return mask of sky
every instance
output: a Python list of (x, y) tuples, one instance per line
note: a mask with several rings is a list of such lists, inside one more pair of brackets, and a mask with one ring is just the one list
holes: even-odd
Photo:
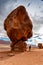
[(33, 34), (37, 33), (38, 34), (42, 34), (43, 36), (43, 0), (0, 0), (0, 37), (7, 37), (6, 32), (4, 29), (4, 24), (3, 26), (4, 22), (4, 21), (10, 12), (12, 11), (17, 7), (21, 5), (24, 5), (28, 13), (28, 14), (30, 17), (32, 21), (33, 25)]

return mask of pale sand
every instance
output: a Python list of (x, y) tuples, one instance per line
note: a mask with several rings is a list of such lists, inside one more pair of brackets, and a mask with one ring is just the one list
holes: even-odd
[(7, 46), (6, 50), (5, 48), (1, 49), (0, 54), (0, 65), (43, 65), (43, 49), (39, 49), (35, 48), (31, 49), (31, 52), (26, 52), (28, 51), (24, 52), (15, 52), (14, 56), (8, 56), (8, 54), (10, 50)]

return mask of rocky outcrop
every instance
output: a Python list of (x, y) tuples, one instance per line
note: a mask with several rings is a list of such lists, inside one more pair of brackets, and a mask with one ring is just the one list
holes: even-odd
[(42, 43), (38, 43), (38, 48), (41, 49), (43, 48), (43, 47)]
[[(13, 50), (15, 45), (17, 45), (22, 48), (24, 47), (25, 46), (25, 47), (26, 49), (26, 45), (24, 43), (24, 41), (25, 41), (32, 36), (32, 28), (33, 26), (29, 16), (28, 15), (28, 14), (25, 7), (24, 6), (20, 6), (18, 7), (10, 13), (7, 17), (4, 22), (4, 28), (6, 31), (8, 36), (12, 42), (11, 45), (11, 49)], [(21, 40), (22, 42), (22, 43), (20, 42)], [(24, 44), (24, 45), (23, 47), (23, 43)], [(18, 43), (19, 43), (19, 44), (18, 45)]]

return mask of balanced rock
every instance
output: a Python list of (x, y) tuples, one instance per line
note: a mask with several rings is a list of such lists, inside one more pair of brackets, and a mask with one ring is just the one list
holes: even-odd
[[(24, 6), (20, 6), (18, 7), (10, 13), (7, 17), (4, 22), (4, 28), (6, 31), (8, 36), (12, 42), (11, 47), (12, 51), (13, 50), (15, 45), (17, 45), (21, 47), (22, 49), (25, 45), (25, 49), (26, 47), (27, 46), (23, 43), (29, 38), (32, 37), (32, 28), (33, 26), (29, 16), (28, 15), (28, 14), (25, 7)], [(20, 41), (22, 41), (22, 45), (21, 43)], [(19, 44), (18, 45), (18, 43), (19, 43)], [(23, 45), (24, 44), (24, 46)]]

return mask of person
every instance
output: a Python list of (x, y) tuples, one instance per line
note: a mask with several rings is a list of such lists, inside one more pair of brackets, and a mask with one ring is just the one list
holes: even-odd
[(29, 47), (29, 51), (31, 51), (31, 44)]

